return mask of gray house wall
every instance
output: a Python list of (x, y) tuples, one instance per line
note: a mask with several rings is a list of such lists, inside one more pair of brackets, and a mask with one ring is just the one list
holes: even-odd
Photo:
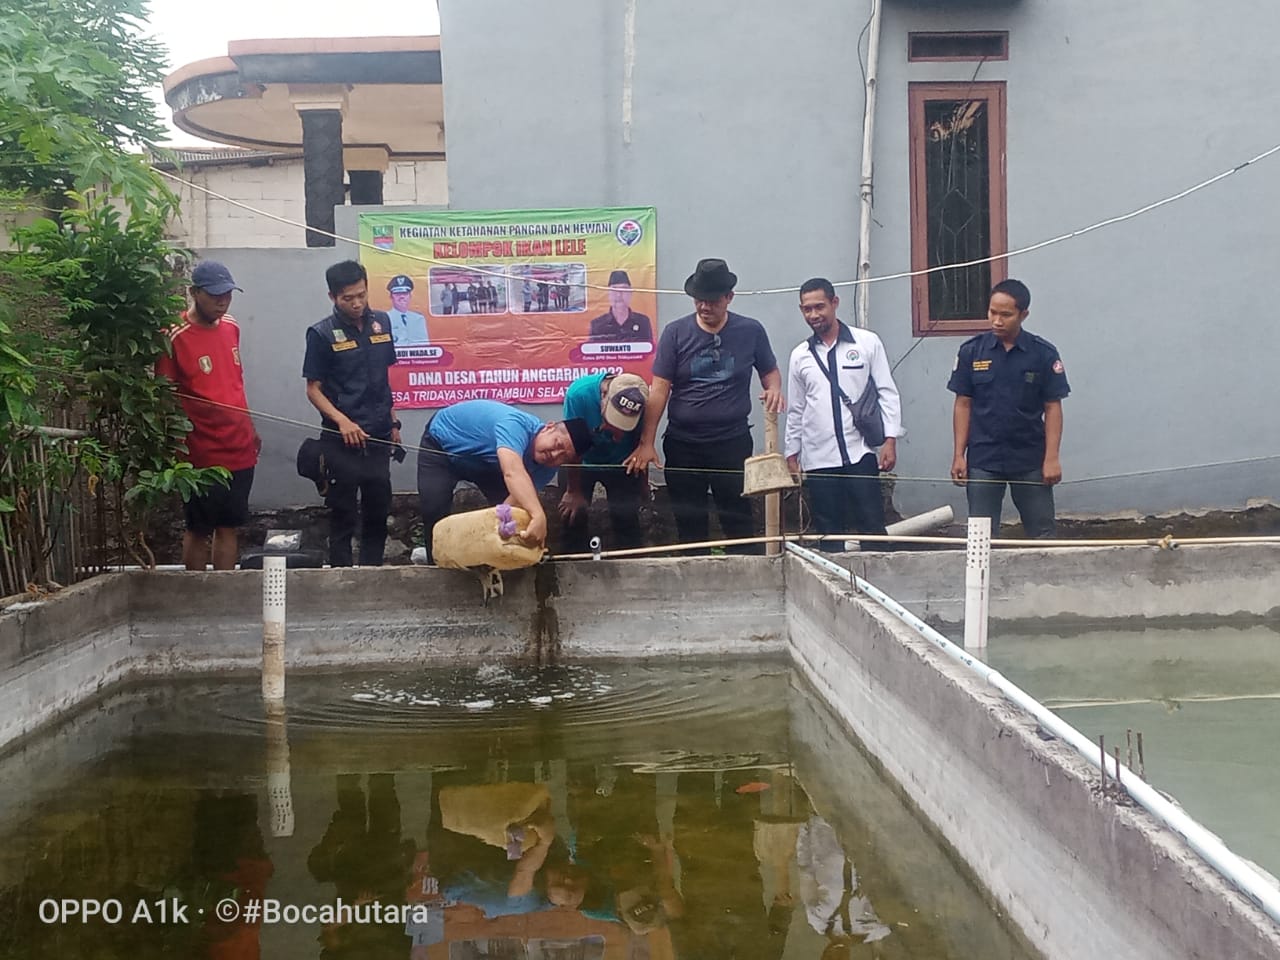
[[(332, 310), (323, 274), (327, 266), (354, 253), (349, 246), (333, 248), (255, 250), (246, 248), (201, 250), (198, 256), (223, 261), (245, 292), (235, 294), (230, 312), (240, 324), (247, 397), (251, 408), (260, 413), (255, 419), (264, 443), (251, 498), (254, 510), (321, 502), (312, 483), (297, 476), (295, 460), (298, 447), (305, 437), (318, 435), (319, 416), (305, 397), (305, 384), (301, 375), (306, 328)], [(398, 493), (416, 490), (413, 455), (400, 465), (393, 463), (393, 487)], [(429, 411), (402, 411), (404, 440), (417, 443)], [(340, 219), (338, 233), (346, 236)]]
[[(855, 47), (871, 4), (800, 0), (781, 6), (761, 0), (637, 1), (630, 143), (623, 138), (624, 2), (592, 0), (440, 0), (452, 208), (459, 209), (653, 203), (660, 218), (659, 285), (677, 290), (699, 256), (724, 256), (739, 275), (741, 290), (794, 286), (814, 273), (846, 280), (855, 274), (863, 95)], [(1264, 457), (1280, 451), (1275, 405), (1277, 357), (1268, 302), (1275, 257), (1273, 212), (1280, 207), (1280, 157), (1152, 214), (1012, 260), (1009, 273), (1029, 283), (1034, 299), (1027, 327), (1059, 345), (1075, 392), (1067, 402), (1060, 511), (1086, 513), (1242, 506), (1249, 498), (1273, 497), (1280, 481), (1276, 459), (1190, 470), (1167, 468)], [(906, 63), (906, 34), (913, 30), (1009, 30), (1010, 60), (982, 64), (976, 79), (1008, 81), (1008, 234), (1013, 249), (1139, 207), (1228, 168), (1279, 141), (1280, 89), (1268, 82), (1280, 12), (1266, 0), (1239, 0), (1228, 15), (1180, 0), (1016, 0), (1010, 3), (886, 0), (880, 63), (873, 274), (893, 273), (909, 268), (907, 82), (968, 81), (976, 63)], [(905, 510), (950, 502), (963, 514), (961, 492), (942, 480), (950, 467), (950, 395), (944, 387), (960, 337), (930, 337), (897, 370), (909, 433), (899, 450), (898, 506)], [(871, 323), (896, 360), (911, 348), (910, 284), (893, 280), (872, 287)], [(782, 361), (806, 332), (791, 295), (739, 297), (734, 307), (764, 321)], [(660, 303), (663, 322), (689, 311), (686, 298), (668, 295)], [(852, 316), (852, 288), (841, 314)]]

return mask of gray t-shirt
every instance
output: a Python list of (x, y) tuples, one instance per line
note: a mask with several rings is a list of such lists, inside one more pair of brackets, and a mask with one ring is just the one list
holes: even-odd
[(731, 312), (718, 334), (709, 334), (698, 326), (695, 315), (688, 315), (668, 324), (662, 331), (653, 366), (654, 375), (670, 381), (672, 386), (667, 409), (668, 421), (666, 437), (688, 442), (717, 442), (738, 437), (748, 432), (748, 421), (753, 405), (752, 368), (762, 377), (777, 369), (777, 362), (765, 330), (757, 320)]

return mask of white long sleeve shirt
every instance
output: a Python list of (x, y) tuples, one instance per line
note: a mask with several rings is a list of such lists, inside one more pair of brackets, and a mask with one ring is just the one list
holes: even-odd
[(875, 333), (860, 328), (855, 332), (840, 321), (836, 343), (829, 349), (816, 335), (797, 345), (790, 357), (787, 394), (788, 410), (784, 447), (786, 456), (799, 455), (801, 467), (810, 470), (845, 466), (856, 463), (872, 450), (855, 427), (850, 413), (815, 360), (810, 348), (812, 343), (823, 363), (851, 401), (857, 401), (866, 387), (870, 375), (876, 382), (886, 437), (903, 436), (900, 396), (881, 341)]

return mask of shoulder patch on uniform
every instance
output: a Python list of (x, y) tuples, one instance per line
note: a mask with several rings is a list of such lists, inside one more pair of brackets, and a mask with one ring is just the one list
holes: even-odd
[(1064, 374), (1064, 366), (1061, 360), (1057, 358), (1052, 365), (1052, 369), (1055, 374)]

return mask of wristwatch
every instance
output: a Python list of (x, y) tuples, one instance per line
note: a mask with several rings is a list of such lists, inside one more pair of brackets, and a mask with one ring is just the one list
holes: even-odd
[(394, 419), (391, 424), (393, 428), (398, 430), (402, 428), (402, 424), (400, 420)]

